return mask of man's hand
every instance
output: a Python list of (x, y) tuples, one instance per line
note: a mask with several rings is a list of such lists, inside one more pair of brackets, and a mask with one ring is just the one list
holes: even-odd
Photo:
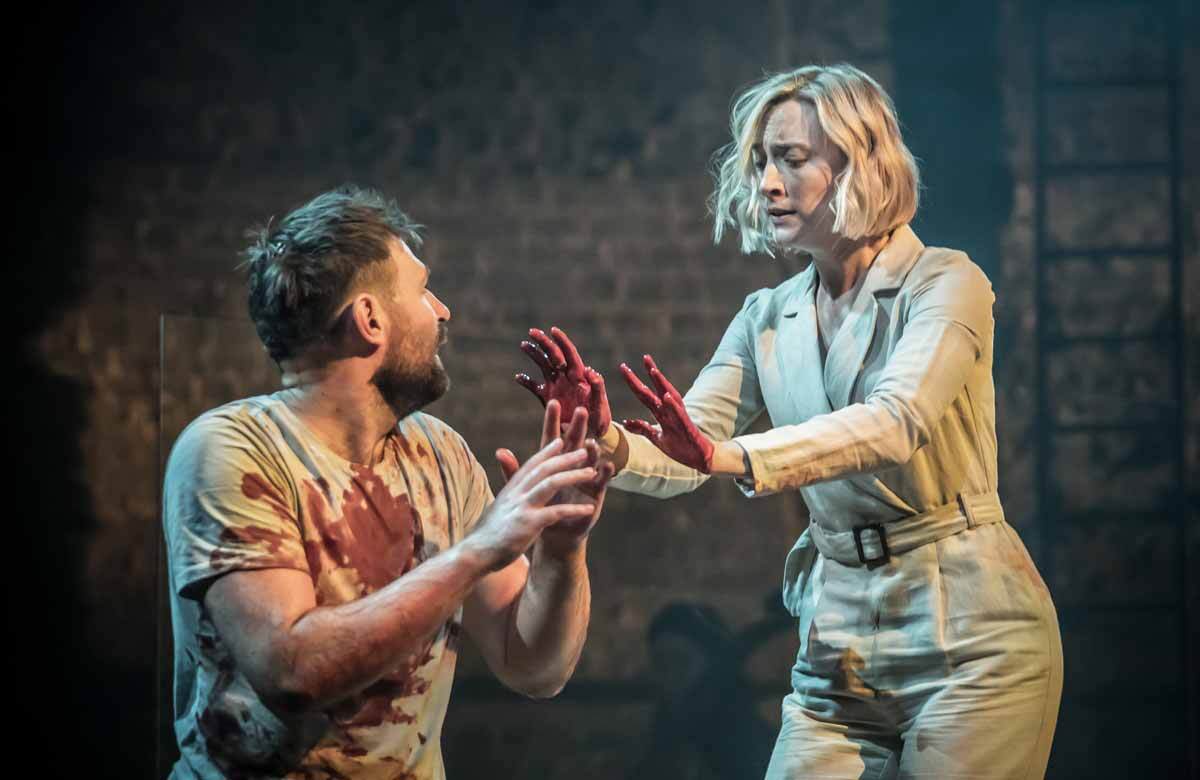
[[(507, 483), (481, 518), (473, 531), (463, 542), (484, 556), (490, 570), (495, 571), (503, 568), (523, 554), (548, 529), (558, 523), (575, 521), (590, 522), (598, 510), (596, 503), (585, 494), (572, 489), (595, 482), (598, 470), (593, 464), (595, 459), (585, 447), (566, 452), (563, 439), (556, 437), (521, 466), (508, 473)], [(560, 494), (579, 501), (553, 500)], [(508, 452), (510, 467), (516, 459)], [(503, 467), (506, 459), (500, 458)]]
[[(561, 437), (565, 449), (573, 451), (581, 448), (587, 452), (587, 464), (596, 469), (595, 478), (565, 488), (552, 500), (551, 504), (594, 504), (594, 510), (590, 516), (565, 519), (545, 529), (537, 542), (544, 553), (561, 557), (578, 549), (584, 542), (600, 516), (608, 482), (616, 471), (612, 463), (600, 460), (599, 449), (595, 441), (585, 439), (588, 429), (588, 412), (583, 408), (577, 406), (564, 432), (560, 423), (560, 406), (558, 401), (551, 399), (546, 404), (541, 440), (543, 448)], [(511, 481), (520, 469), (515, 454), (505, 448), (495, 453), (507, 482)]]
[(544, 382), (539, 384), (524, 373), (516, 374), (515, 380), (535, 395), (546, 406), (550, 400), (557, 400), (561, 407), (561, 417), (572, 420), (575, 410), (581, 408), (587, 411), (590, 423), (588, 431), (592, 437), (601, 437), (607, 431), (612, 420), (602, 375), (591, 367), (584, 364), (575, 346), (561, 329), (552, 327), (549, 335), (539, 329), (529, 329), (530, 340), (521, 341), (521, 348), (542, 371)]
[(626, 429), (646, 437), (673, 460), (708, 474), (713, 472), (714, 443), (696, 428), (683, 405), (682, 396), (658, 369), (652, 357), (648, 354), (643, 357), (644, 364), (658, 392), (647, 387), (627, 365), (622, 363), (619, 369), (635, 396), (652, 412), (660, 427), (655, 427), (640, 419), (627, 420), (623, 423)]

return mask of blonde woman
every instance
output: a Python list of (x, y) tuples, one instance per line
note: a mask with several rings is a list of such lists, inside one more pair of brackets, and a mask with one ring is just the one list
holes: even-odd
[[(799, 622), (799, 648), (768, 778), (838, 777), (1029, 778), (1044, 776), (1061, 695), (1062, 663), (1058, 625), (1050, 595), (998, 500), (992, 350), (994, 297), (988, 279), (962, 251), (924, 246), (908, 225), (918, 206), (919, 177), (915, 161), (902, 140), (892, 101), (870, 76), (848, 65), (803, 68), (766, 77), (734, 102), (731, 143), (717, 155), (714, 238), (736, 229), (744, 252), (801, 253), (812, 258), (807, 268), (777, 287), (750, 293), (710, 360), (686, 394), (679, 394), (647, 354), (648, 387), (624, 364), (624, 379), (657, 420), (611, 424), (603, 383), (560, 330), (534, 331), (522, 347), (544, 371), (544, 383), (517, 377), (541, 398), (590, 409), (594, 433), (619, 469), (613, 487), (664, 498), (695, 489), (711, 476), (733, 477), (748, 497), (799, 489), (811, 513), (810, 525), (785, 558), (783, 600)], [(764, 410), (777, 427), (764, 433), (742, 434)]]

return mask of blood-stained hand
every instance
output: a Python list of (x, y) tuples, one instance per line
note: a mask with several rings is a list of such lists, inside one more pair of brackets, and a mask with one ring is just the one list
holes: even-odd
[(643, 361), (656, 390), (647, 387), (626, 364), (622, 363), (620, 369), (624, 378), (635, 395), (652, 413), (659, 425), (655, 427), (640, 419), (625, 420), (623, 424), (627, 430), (646, 437), (673, 460), (707, 474), (712, 472), (714, 443), (696, 428), (685, 409), (681, 395), (659, 370), (650, 355), (644, 355)]
[(545, 381), (539, 384), (525, 373), (516, 374), (515, 380), (535, 395), (545, 405), (551, 400), (556, 400), (561, 405), (561, 419), (572, 420), (576, 409), (584, 409), (588, 414), (588, 433), (594, 437), (601, 437), (607, 431), (612, 419), (602, 375), (591, 367), (584, 364), (575, 346), (561, 329), (552, 326), (549, 335), (539, 329), (529, 329), (530, 340), (521, 341), (520, 348), (539, 366)]
[[(544, 529), (539, 540), (546, 552), (559, 555), (575, 550), (584, 542), (600, 516), (608, 483), (616, 471), (611, 462), (601, 460), (599, 448), (595, 441), (586, 438), (588, 430), (588, 413), (583, 407), (577, 407), (565, 429), (560, 423), (560, 406), (557, 400), (551, 399), (546, 403), (540, 447), (544, 448), (561, 436), (563, 440), (563, 453), (572, 452), (582, 448), (588, 452), (585, 466), (593, 467), (596, 473), (594, 479), (584, 482), (578, 482), (562, 489), (550, 502), (550, 507), (557, 504), (574, 505), (591, 504), (596, 508), (590, 516), (568, 518)], [(495, 453), (506, 482), (516, 474), (520, 466), (516, 457), (510, 450), (502, 449)]]

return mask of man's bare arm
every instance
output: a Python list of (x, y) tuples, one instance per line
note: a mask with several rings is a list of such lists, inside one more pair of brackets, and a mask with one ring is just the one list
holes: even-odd
[[(614, 472), (611, 463), (600, 463), (595, 480), (570, 488), (562, 499), (575, 502), (594, 501), (596, 509), (590, 517), (568, 521), (546, 530), (533, 546), (531, 564), (522, 557), (505, 569), (486, 578), (467, 600), (464, 618), (468, 632), (476, 642), (493, 672), (509, 687), (531, 696), (548, 697), (557, 694), (573, 674), (586, 638), (590, 614), (590, 585), (586, 561), (586, 540), (602, 509), (606, 484)], [(595, 442), (584, 444), (588, 413), (578, 407), (564, 435), (567, 449), (585, 445), (594, 459), (600, 454)], [(557, 401), (551, 400), (547, 405), (542, 438), (543, 443), (559, 436)], [(497, 454), (506, 475), (513, 475), (518, 465), (511, 453), (504, 451)]]

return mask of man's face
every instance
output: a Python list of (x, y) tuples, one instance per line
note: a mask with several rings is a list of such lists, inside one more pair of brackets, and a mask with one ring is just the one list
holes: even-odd
[(440, 398), (449, 389), (450, 381), (438, 354), (438, 349), (446, 340), (446, 323), (450, 318), (450, 311), (428, 288), (429, 274), (427, 268), (410, 250), (405, 243), (397, 239), (393, 242), (391, 260), (394, 266), (392, 278), (381, 285), (379, 292), (388, 321), (388, 339), (385, 358), (371, 379), (384, 399), (399, 415), (406, 415)]

